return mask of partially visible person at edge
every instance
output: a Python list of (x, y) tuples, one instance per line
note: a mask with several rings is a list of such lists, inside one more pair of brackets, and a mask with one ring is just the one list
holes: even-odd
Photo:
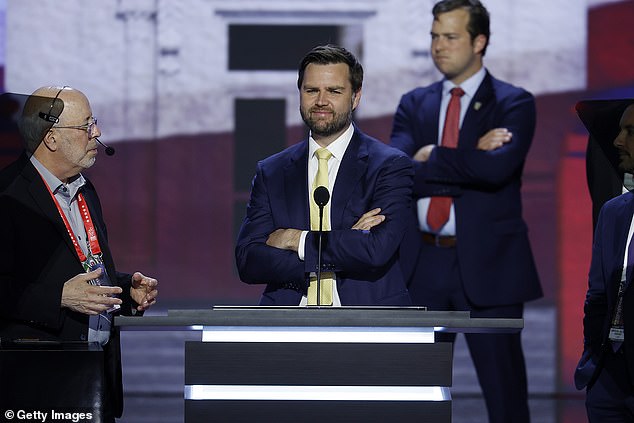
[[(634, 422), (634, 337), (628, 329), (634, 328), (634, 297), (630, 288), (634, 263), (634, 246), (632, 242), (634, 230), (634, 193), (627, 192), (606, 202), (601, 209), (594, 234), (591, 263), (588, 280), (588, 290), (585, 299), (583, 325), (584, 349), (574, 375), (576, 389), (586, 389), (586, 408), (589, 423), (618, 422)], [(618, 151), (620, 172), (634, 173), (634, 103), (625, 109), (620, 122), (620, 131), (613, 143)]]
[[(26, 144), (26, 151), (14, 162), (0, 172), (0, 313), (0, 337), (3, 342), (19, 339), (96, 342), (102, 345), (104, 351), (103, 422), (111, 422), (122, 415), (123, 401), (119, 332), (111, 323), (114, 314), (140, 315), (157, 301), (157, 280), (137, 272), (131, 274), (117, 273), (108, 245), (107, 234), (100, 203), (95, 187), (80, 173), (94, 164), (97, 156), (97, 138), (101, 133), (86, 96), (78, 90), (67, 87), (44, 87), (38, 89), (27, 99), (21, 119), (20, 130)], [(60, 387), (67, 382), (59, 380)]]

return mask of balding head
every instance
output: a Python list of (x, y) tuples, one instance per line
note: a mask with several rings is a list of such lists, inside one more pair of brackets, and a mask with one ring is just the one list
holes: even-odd
[(91, 108), (87, 97), (80, 91), (69, 87), (47, 86), (39, 88), (33, 92), (24, 108), (21, 131), (26, 141), (28, 150), (34, 154), (37, 159), (62, 181), (75, 175), (94, 164), (97, 152), (95, 138), (101, 134), (97, 128), (95, 133), (89, 133), (88, 128), (93, 117)]
[[(88, 105), (88, 101), (84, 94), (78, 90), (65, 86), (48, 86), (37, 88), (28, 98), (25, 103), (19, 123), (19, 130), (25, 142), (26, 148), (29, 153), (33, 154), (40, 145), (44, 137), (53, 126), (55, 124), (61, 126), (66, 124), (61, 122), (68, 120), (69, 116), (76, 105), (84, 106)], [(71, 107), (67, 107), (70, 103)]]
[(61, 87), (57, 86), (49, 86), (39, 88), (32, 93), (32, 96), (49, 98), (54, 99), (60, 99), (63, 103), (63, 107), (59, 114), (55, 115), (55, 117), (60, 118), (56, 125), (63, 126), (71, 124), (75, 124), (76, 120), (73, 119), (77, 113), (81, 111), (82, 108), (90, 108), (88, 99), (82, 92), (71, 87), (65, 86)]

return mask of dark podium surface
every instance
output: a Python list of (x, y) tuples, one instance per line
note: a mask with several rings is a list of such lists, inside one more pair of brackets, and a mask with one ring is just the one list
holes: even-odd
[[(9, 343), (3, 342), (0, 348), (0, 409), (3, 416), (5, 412), (32, 411), (47, 412), (47, 421), (55, 421), (52, 413), (57, 412), (58, 421), (68, 421), (64, 418), (73, 415), (77, 417), (83, 412), (85, 418), (89, 413), (90, 419), (84, 421), (100, 422), (102, 414), (102, 391), (104, 380), (104, 356), (100, 345), (81, 342), (69, 343), (26, 341)], [(14, 420), (23, 420), (16, 414)]]
[(333, 327), (342, 326), (365, 327), (433, 327), (436, 331), (489, 333), (516, 332), (523, 328), (523, 319), (471, 318), (468, 311), (430, 311), (416, 307), (315, 307), (215, 306), (209, 309), (191, 310), (168, 310), (167, 316), (146, 316), (142, 317), (116, 316), (115, 324), (125, 330), (154, 330), (164, 327), (171, 329), (179, 327), (184, 328), (195, 326), (293, 326), (298, 327), (311, 326), (322, 326)]
[(255, 421), (300, 422), (451, 422), (452, 344), (434, 341), (434, 333), (438, 331), (495, 333), (521, 331), (524, 319), (471, 319), (468, 312), (437, 312), (415, 307), (231, 307), (217, 306), (207, 310), (169, 310), (166, 316), (116, 317), (115, 324), (126, 330), (200, 330), (202, 342), (185, 342), (185, 373), (184, 390), (186, 422), (251, 422)]

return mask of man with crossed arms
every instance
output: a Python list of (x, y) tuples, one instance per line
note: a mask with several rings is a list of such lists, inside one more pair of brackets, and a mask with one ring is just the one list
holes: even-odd
[(325, 208), (323, 242), (320, 297), (319, 305), (409, 305), (410, 300), (398, 258), (398, 247), (405, 231), (407, 218), (411, 213), (412, 164), (406, 155), (362, 133), (352, 122), (352, 112), (358, 106), (361, 96), (363, 69), (352, 53), (338, 46), (327, 45), (314, 48), (302, 60), (299, 70), (300, 114), (310, 130), (309, 138), (258, 163), (246, 215), (237, 241), (236, 260), (241, 280), (250, 284), (267, 284), (259, 304), (266, 305), (317, 305), (315, 274), (318, 260), (318, 207), (314, 204), (313, 191), (319, 185), (326, 186), (332, 196)]

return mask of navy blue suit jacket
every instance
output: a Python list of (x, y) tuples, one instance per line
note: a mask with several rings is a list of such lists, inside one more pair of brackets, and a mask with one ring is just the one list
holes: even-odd
[[(356, 128), (342, 160), (331, 196), (331, 229), (323, 240), (322, 270), (336, 272), (338, 294), (343, 305), (407, 305), (411, 303), (398, 260), (398, 248), (405, 232), (407, 219), (411, 213), (411, 192), (413, 173), (411, 162), (404, 154), (362, 133)], [(279, 228), (310, 230), (308, 182), (307, 177), (308, 155), (308, 141), (305, 140), (258, 163), (246, 216), (239, 234), (235, 254), (241, 280), (250, 284), (267, 284), (260, 305), (298, 305), (307, 288), (309, 273), (317, 270), (317, 234), (310, 231), (306, 238), (304, 261), (300, 260), (296, 252), (267, 246), (265, 242), (270, 233)], [(368, 232), (350, 229), (365, 212), (377, 207), (381, 208), (386, 220)]]
[[(594, 236), (591, 265), (589, 273), (589, 283), (584, 308), (584, 351), (575, 373), (575, 385), (579, 390), (591, 384), (598, 375), (606, 349), (611, 347), (608, 337), (612, 317), (615, 309), (621, 277), (630, 222), (634, 213), (634, 193), (627, 193), (606, 202), (600, 212)], [(630, 285), (625, 293), (623, 306), (625, 335), (625, 351), (627, 355), (628, 369), (631, 380), (634, 380), (634, 337), (629, 329), (634, 327), (634, 291)]]
[[(528, 228), (522, 216), (522, 204), (520, 191), (523, 166), (533, 137), (535, 125), (535, 105), (533, 96), (525, 90), (495, 79), (487, 73), (470, 104), (462, 124), (457, 148), (436, 147), (426, 163), (415, 162), (414, 197), (453, 196), (456, 216), (457, 253), (465, 294), (474, 305), (483, 307), (516, 304), (540, 297), (542, 293), (528, 238)], [(429, 86), (415, 89), (402, 97), (394, 118), (391, 144), (412, 157), (422, 146), (437, 143), (439, 114), (442, 90), (442, 81)], [(485, 152), (477, 149), (478, 140), (491, 129), (505, 127), (513, 133), (512, 140), (497, 150)], [(412, 269), (420, 239), (416, 231), (408, 231), (403, 247), (404, 253), (409, 255), (407, 269)], [(425, 283), (414, 276), (412, 283)]]

